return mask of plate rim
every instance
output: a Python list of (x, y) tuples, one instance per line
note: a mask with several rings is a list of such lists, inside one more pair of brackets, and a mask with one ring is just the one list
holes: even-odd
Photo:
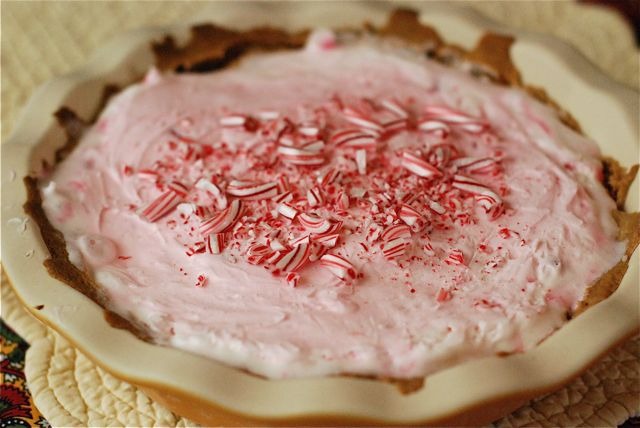
[[(54, 78), (36, 90), (21, 113), (12, 133), (2, 147), (4, 154), (9, 153), (10, 160), (17, 156), (27, 156), (23, 153), (26, 143), (29, 150), (29, 136), (33, 137), (34, 131), (25, 129), (29, 124), (34, 108), (41, 104), (44, 98), (60, 96), (68, 93), (81, 82), (99, 76), (101, 70), (115, 67), (115, 64), (108, 68), (104, 63), (105, 55), (115, 50), (128, 51), (133, 39), (140, 41), (168, 33), (176, 32), (177, 26), (167, 26), (136, 30), (119, 36), (95, 51), (86, 64), (70, 74)], [(580, 75), (586, 75), (589, 80), (587, 83), (607, 92), (629, 115), (633, 115), (633, 105), (628, 103), (629, 98), (638, 98), (639, 92), (611, 79), (598, 69), (580, 53), (565, 43), (547, 35), (533, 34), (497, 24), (490, 20), (467, 8), (463, 9), (458, 5), (446, 8), (439, 4), (437, 8), (431, 6), (427, 12), (435, 11), (460, 17), (481, 28), (515, 34), (517, 42), (523, 40), (536, 44), (541, 44), (571, 68), (580, 67)], [(16, 251), (12, 253), (6, 238), (13, 235), (11, 231), (4, 229), (9, 227), (7, 221), (2, 221), (2, 227), (5, 238), (2, 242), (4, 257), (4, 263), (11, 285), (19, 299), (24, 303), (29, 303), (20, 292), (21, 285), (16, 286), (12, 278), (22, 276), (16, 270), (20, 264), (15, 260), (20, 257)], [(98, 358), (92, 351), (80, 345), (73, 338), (67, 337), (78, 347), (82, 349), (94, 361), (119, 377), (130, 381), (135, 384), (148, 384), (149, 379), (137, 378), (129, 373), (124, 373), (115, 368), (102, 358)], [(440, 414), (426, 415), (418, 419), (390, 418), (372, 418), (387, 423), (412, 423), (434, 420), (447, 415), (441, 411)], [(60, 323), (52, 322), (51, 316), (47, 316), (47, 312), (35, 311), (31, 304), (26, 304), (27, 309), (37, 317), (56, 330), (61, 331)], [(564, 378), (549, 386), (549, 390), (577, 376), (609, 349), (607, 348), (577, 371), (573, 370), (568, 379)], [(626, 338), (638, 331), (640, 324), (640, 318), (635, 321), (635, 328), (628, 329)], [(332, 381), (341, 382), (368, 382), (361, 380), (346, 378), (333, 378)], [(49, 120), (46, 127), (43, 122), (33, 128), (42, 128), (42, 134), (53, 125), (53, 121)], [(518, 391), (522, 393), (529, 393), (545, 392), (544, 387)], [(6, 177), (5, 156), (3, 156), (3, 187), (6, 186)], [(177, 391), (181, 389), (160, 380), (159, 384)], [(49, 279), (79, 295), (67, 285), (48, 277)], [(145, 345), (171, 352), (177, 351), (145, 343)], [(297, 382), (316, 382), (318, 379), (305, 379)], [(3, 192), (3, 219), (5, 212), (5, 192)], [(233, 368), (224, 366), (225, 370), (239, 371)], [(184, 31), (189, 24), (178, 26)], [(182, 390), (183, 393), (198, 394), (191, 391)], [(276, 383), (284, 381), (270, 380), (269, 383)], [(428, 23), (428, 16), (422, 20)], [(598, 305), (583, 315), (587, 315)], [(489, 359), (500, 359), (497, 357), (489, 357)], [(457, 411), (454, 407), (449, 413)], [(531, 355), (530, 351), (522, 355)], [(207, 361), (219, 365), (216, 361)], [(219, 407), (219, 403), (210, 401)], [(235, 412), (239, 409), (229, 409)], [(567, 57), (574, 57), (570, 61)], [(539, 349), (541, 345), (533, 350)], [(450, 370), (455, 370), (457, 366)]]

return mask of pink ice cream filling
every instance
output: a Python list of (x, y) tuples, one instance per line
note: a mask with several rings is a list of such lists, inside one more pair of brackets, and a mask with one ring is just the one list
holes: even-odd
[(560, 123), (554, 111), (519, 90), (483, 81), (379, 40), (340, 43), (325, 32), (314, 37), (306, 50), (249, 55), (234, 67), (206, 74), (161, 74), (153, 69), (143, 81), (115, 96), (73, 152), (43, 182), (44, 207), (52, 224), (64, 234), (72, 263), (92, 274), (107, 298), (108, 307), (146, 331), (155, 343), (181, 348), (272, 378), (317, 376), (346, 373), (402, 378), (424, 376), (472, 358), (527, 351), (562, 325), (590, 286), (624, 256), (624, 243), (616, 240), (617, 227), (610, 213), (616, 207), (599, 180), (602, 168), (596, 144)]

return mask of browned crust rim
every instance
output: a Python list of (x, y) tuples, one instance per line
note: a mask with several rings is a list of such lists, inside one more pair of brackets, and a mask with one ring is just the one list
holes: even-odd
[[(511, 60), (509, 53), (514, 37), (490, 33), (485, 34), (473, 49), (467, 51), (458, 46), (445, 43), (434, 29), (420, 23), (417, 12), (406, 9), (398, 9), (392, 13), (386, 25), (378, 29), (366, 23), (363, 30), (348, 30), (358, 34), (365, 32), (399, 39), (422, 50), (426, 55), (446, 64), (464, 61), (474, 66), (473, 74), (485, 76), (497, 83), (521, 88), (540, 101), (553, 107), (564, 124), (581, 134), (581, 129), (576, 120), (547, 95), (543, 89), (523, 84), (519, 72)], [(215, 70), (226, 66), (249, 50), (269, 50), (301, 48), (310, 32), (304, 31), (290, 34), (278, 29), (265, 27), (242, 32), (207, 24), (191, 28), (191, 40), (183, 47), (178, 47), (172, 37), (168, 36), (152, 46), (156, 59), (156, 65), (163, 70), (189, 71), (194, 72)], [(585, 297), (573, 314), (575, 316), (611, 295), (618, 287), (628, 267), (628, 262), (640, 241), (640, 213), (628, 213), (624, 211), (624, 204), (629, 189), (638, 171), (638, 164), (627, 170), (614, 159), (604, 157), (603, 161), (604, 183), (618, 208), (612, 214), (619, 227), (619, 240), (627, 239), (626, 260), (621, 261), (589, 288)], [(66, 283), (89, 297), (104, 308), (105, 299), (89, 274), (79, 269), (70, 262), (63, 234), (53, 227), (44, 213), (37, 177), (27, 176), (24, 180), (28, 194), (24, 209), (39, 227), (44, 241), (50, 252), (50, 258), (43, 262), (51, 276)], [(56, 114), (59, 124), (66, 130), (67, 142), (56, 152), (55, 163), (60, 162), (73, 150), (89, 123), (81, 119), (72, 111), (63, 107)], [(143, 329), (113, 312), (106, 310), (104, 315), (113, 327), (127, 329), (143, 340), (149, 339)], [(379, 379), (395, 383), (404, 394), (421, 389), (425, 378), (410, 379)], [(107, 87), (104, 100), (117, 91), (112, 87)]]

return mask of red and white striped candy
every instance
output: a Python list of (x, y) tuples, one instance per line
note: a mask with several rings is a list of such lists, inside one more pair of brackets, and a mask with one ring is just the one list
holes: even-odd
[(273, 201), (279, 204), (281, 203), (290, 202), (293, 200), (293, 196), (292, 192), (288, 191), (278, 195), (273, 198)]
[(310, 253), (310, 246), (307, 244), (300, 244), (283, 254), (281, 258), (275, 263), (275, 268), (285, 272), (295, 272), (304, 266), (308, 261)]
[(149, 221), (154, 223), (174, 210), (177, 205), (184, 200), (188, 190), (184, 185), (178, 182), (171, 182), (168, 186), (168, 190), (162, 194), (149, 204), (142, 210), (141, 215)]
[(341, 171), (335, 168), (332, 168), (327, 171), (322, 176), (317, 179), (323, 187), (326, 187), (333, 184), (339, 183), (340, 179), (341, 179), (342, 175)]
[(384, 242), (382, 250), (384, 257), (389, 260), (394, 259), (401, 256), (405, 254), (406, 249), (409, 245), (409, 242), (405, 239), (401, 237)]
[(290, 246), (293, 247), (303, 244), (310, 245), (311, 243), (311, 235), (304, 235), (297, 238), (290, 242)]
[(427, 106), (425, 109), (425, 113), (432, 118), (445, 122), (470, 133), (480, 133), (488, 128), (488, 123), (480, 119), (472, 117), (457, 110), (442, 106)]
[(220, 125), (224, 127), (243, 127), (248, 121), (249, 117), (245, 115), (235, 114), (231, 115), (225, 116), (219, 119)]
[(420, 131), (430, 134), (433, 134), (443, 139), (447, 137), (450, 133), (450, 129), (448, 125), (442, 121), (426, 118), (419, 121), (417, 126)]
[(320, 244), (313, 244), (312, 247), (311, 254), (309, 258), (310, 261), (313, 262), (317, 261), (329, 251), (331, 247), (322, 245)]
[(250, 246), (247, 250), (247, 261), (252, 264), (256, 265), (258, 264), (262, 264), (272, 255), (272, 251), (268, 245), (256, 243)]
[(431, 200), (429, 200), (427, 204), (430, 210), (439, 215), (444, 215), (446, 212), (446, 208), (439, 203), (435, 201)]
[(428, 178), (441, 176), (442, 174), (437, 168), (426, 161), (420, 157), (408, 152), (403, 152), (402, 157), (402, 165), (404, 168), (417, 175), (424, 178)]
[(458, 249), (452, 249), (449, 253), (447, 258), (444, 260), (446, 264), (453, 265), (463, 265), (464, 263), (464, 255), (462, 251)]
[(404, 130), (408, 128), (408, 119), (404, 118), (400, 118), (396, 119), (392, 119), (381, 123), (383, 127), (386, 134), (392, 133)]
[(211, 235), (206, 236), (205, 241), (206, 247), (206, 251), (211, 254), (220, 254), (224, 247), (225, 239), (225, 235), (226, 234), (222, 233), (209, 234)]
[(389, 99), (385, 99), (380, 101), (380, 105), (387, 110), (395, 115), (400, 118), (405, 118), (405, 119), (409, 117), (409, 112), (404, 108), (400, 104), (400, 103), (395, 100)]
[(247, 184), (244, 182), (232, 181), (227, 187), (226, 192), (230, 195), (243, 199), (250, 200), (259, 200), (272, 198), (278, 194), (278, 182), (269, 182), (261, 184)]
[(278, 190), (281, 193), (289, 191), (289, 184), (288, 179), (286, 176), (282, 175), (278, 177), (276, 181)]
[(435, 254), (435, 252), (433, 248), (431, 243), (428, 241), (423, 244), (423, 249), (424, 253), (430, 256), (436, 255)]
[(359, 130), (361, 129), (346, 129), (333, 134), (330, 140), (336, 147), (344, 148), (367, 149), (372, 149), (376, 147), (378, 140), (379, 134), (374, 132)]
[(317, 166), (325, 163), (325, 155), (320, 151), (311, 151), (289, 146), (280, 145), (278, 148), (278, 152), (280, 156), (280, 159), (287, 163), (304, 166)]
[(328, 268), (331, 273), (340, 279), (344, 281), (350, 281), (355, 279), (357, 275), (355, 268), (348, 260), (342, 257), (335, 255), (329, 254), (325, 254), (320, 258), (320, 262), (322, 266)]
[(339, 233), (334, 233), (330, 234), (327, 234), (317, 235), (313, 238), (314, 242), (318, 243), (324, 246), (330, 247), (330, 248), (334, 247), (337, 243), (337, 241), (339, 238)]
[(287, 203), (283, 203), (278, 206), (278, 213), (284, 217), (290, 220), (293, 220), (296, 216), (298, 214), (298, 210), (292, 206)]
[(230, 229), (237, 221), (241, 217), (242, 211), (242, 204), (240, 200), (237, 199), (232, 201), (230, 205), (213, 217), (201, 223), (199, 229), (202, 235), (206, 236), (212, 233), (221, 233)]
[(150, 180), (154, 181), (158, 179), (158, 172), (148, 169), (142, 169), (136, 172), (137, 176), (141, 178)]
[(325, 233), (331, 229), (331, 222), (318, 216), (311, 214), (303, 213), (298, 216), (298, 220), (303, 227), (308, 231), (312, 233), (319, 234)]
[(324, 199), (320, 190), (318, 187), (311, 187), (307, 192), (307, 197), (308, 203), (310, 207), (314, 207), (320, 205), (324, 203)]
[(362, 149), (360, 149), (356, 151), (355, 156), (358, 173), (361, 175), (366, 175), (367, 165), (367, 159), (366, 150)]
[[(487, 213), (495, 210), (499, 210), (502, 205), (502, 200), (497, 194), (484, 185), (468, 177), (459, 174), (455, 174), (453, 184), (452, 182), (452, 187), (465, 191), (474, 195), (474, 198), (480, 206), (484, 208)], [(502, 212), (493, 212), (493, 216), (499, 216)]]
[(380, 236), (380, 239), (384, 241), (390, 241), (399, 238), (407, 239), (411, 238), (411, 231), (409, 226), (401, 224), (391, 226), (384, 230)]
[(424, 218), (417, 210), (410, 206), (406, 204), (402, 204), (400, 210), (398, 211), (398, 215), (403, 222), (409, 226), (418, 225), (416, 226), (424, 225)]
[(446, 143), (441, 143), (435, 145), (431, 147), (426, 157), (428, 162), (435, 166), (439, 168), (443, 167), (447, 165), (451, 159), (458, 157), (458, 151), (453, 145)]
[(368, 117), (367, 115), (352, 108), (347, 107), (343, 109), (343, 113), (347, 121), (355, 125), (363, 128), (372, 130), (377, 131), (382, 131), (383, 127), (377, 121), (372, 118)]
[(348, 209), (350, 205), (350, 199), (346, 192), (343, 190), (341, 190), (336, 197), (336, 207), (341, 210), (343, 210), (343, 211)]
[(206, 251), (206, 242), (202, 241), (196, 243), (185, 252), (187, 256), (191, 257), (192, 256), (196, 254), (203, 253)]
[(313, 152), (318, 152), (323, 150), (325, 146), (325, 145), (324, 141), (320, 140), (316, 140), (308, 142), (299, 145), (299, 148), (305, 150)]
[(269, 246), (264, 244), (256, 243), (254, 244), (253, 244), (247, 248), (247, 255), (266, 255), (271, 253)]
[(458, 169), (472, 174), (494, 174), (499, 171), (499, 164), (495, 159), (491, 158), (463, 157), (465, 158), (459, 158), (454, 160), (453, 163), (454, 166), (458, 167)]
[(201, 218), (207, 218), (213, 215), (214, 211), (212, 207), (208, 206), (197, 206), (195, 212), (196, 216), (200, 217)]
[(283, 251), (287, 249), (288, 248), (277, 239), (272, 239), (274, 240), (268, 240), (269, 246), (270, 249), (277, 252)]
[(222, 192), (220, 188), (215, 184), (206, 179), (202, 178), (196, 182), (195, 186), (197, 189), (205, 191), (211, 194), (216, 197), (222, 196)]
[(503, 214), (504, 210), (504, 206), (501, 199), (494, 193), (491, 195), (487, 194), (479, 195), (475, 195), (474, 198), (479, 205), (489, 214), (491, 219), (495, 219), (499, 217)]
[(290, 272), (286, 275), (285, 279), (288, 285), (294, 288), (298, 286), (300, 279), (300, 275), (294, 272)]
[(315, 137), (320, 133), (320, 129), (316, 124), (310, 123), (303, 123), (305, 124), (300, 124), (297, 129), (299, 133), (305, 136), (310, 137)]

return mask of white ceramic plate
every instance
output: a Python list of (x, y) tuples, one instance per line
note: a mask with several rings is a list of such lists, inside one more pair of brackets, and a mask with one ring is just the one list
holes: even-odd
[[(466, 363), (430, 376), (420, 391), (404, 396), (393, 386), (383, 382), (349, 378), (263, 380), (199, 356), (142, 342), (126, 331), (113, 329), (104, 319), (102, 309), (74, 289), (50, 277), (41, 264), (49, 255), (36, 227), (26, 219), (22, 206), (27, 196), (21, 178), (40, 167), (42, 159), (52, 159), (54, 150), (64, 143), (64, 135), (51, 116), (62, 104), (70, 107), (84, 117), (90, 117), (97, 106), (105, 83), (125, 85), (140, 77), (153, 61), (148, 42), (171, 32), (181, 39), (187, 36), (189, 23), (178, 27), (146, 29), (120, 36), (97, 52), (83, 69), (53, 80), (37, 90), (26, 107), (11, 136), (2, 149), (2, 247), (4, 267), (20, 300), (40, 319), (64, 335), (93, 360), (117, 376), (141, 386), (175, 410), (198, 421), (218, 424), (249, 423), (240, 416), (284, 423), (331, 421), (402, 423), (482, 423), (505, 414), (536, 395), (553, 390), (572, 379), (604, 353), (639, 330), (638, 260), (635, 256), (619, 289), (608, 299), (572, 321), (531, 352), (504, 358), (492, 357)], [(600, 143), (603, 152), (629, 165), (639, 160), (638, 93), (607, 78), (576, 51), (555, 39), (499, 27), (467, 9), (414, 3), (413, 8), (423, 9), (422, 21), (436, 27), (446, 40), (469, 48), (485, 30), (514, 34), (518, 39), (511, 53), (526, 82), (542, 86), (578, 119), (586, 133)], [(201, 16), (197, 19), (244, 28), (265, 22), (284, 27), (359, 25), (365, 19), (382, 24), (391, 6), (383, 3), (366, 4), (350, 3), (331, 8), (318, 3), (256, 4), (249, 16), (245, 4), (226, 5), (213, 16)], [(629, 194), (627, 210), (639, 210), (637, 179)]]

